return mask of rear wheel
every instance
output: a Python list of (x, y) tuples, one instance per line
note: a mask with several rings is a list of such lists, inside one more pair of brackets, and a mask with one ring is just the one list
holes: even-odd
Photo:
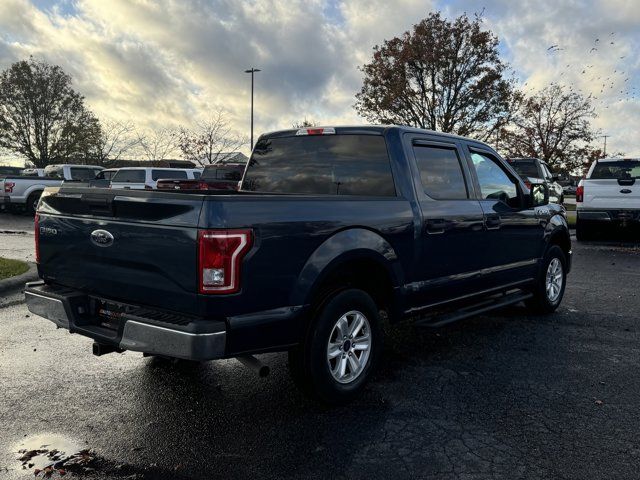
[(374, 301), (366, 292), (356, 289), (348, 289), (340, 292), (331, 297), (317, 313), (305, 342), (289, 352), (290, 371), (295, 382), (305, 393), (315, 399), (332, 404), (345, 403), (360, 393), (373, 371), (382, 350), (382, 334), (378, 309)]
[(566, 283), (566, 256), (560, 247), (556, 245), (552, 245), (547, 251), (543, 260), (542, 266), (533, 291), (534, 296), (525, 302), (528, 308), (537, 313), (541, 313), (545, 314), (554, 312), (560, 304), (564, 294)]
[(32, 215), (35, 215), (40, 198), (42, 194), (41, 190), (40, 192), (35, 192), (29, 195), (26, 205), (27, 212)]

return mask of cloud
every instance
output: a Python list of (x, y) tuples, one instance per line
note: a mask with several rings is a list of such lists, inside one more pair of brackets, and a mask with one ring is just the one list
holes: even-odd
[[(236, 129), (248, 134), (250, 79), (243, 71), (252, 66), (262, 69), (256, 76), (256, 132), (285, 128), (306, 117), (328, 124), (362, 123), (352, 107), (362, 79), (358, 67), (370, 58), (373, 46), (404, 32), (434, 9), (441, 9), (451, 16), (478, 11), (477, 4), (468, 0), (443, 1), (429, 0), (219, 0), (203, 1), (86, 0), (30, 3), (26, 0), (3, 0), (0, 4), (0, 69), (30, 55), (61, 65), (73, 77), (75, 86), (86, 98), (87, 103), (99, 116), (133, 121), (140, 126), (154, 128), (187, 124), (221, 106), (227, 110)], [(536, 89), (552, 81), (561, 82), (597, 97), (598, 118), (595, 125), (611, 136), (609, 143), (614, 149), (640, 155), (635, 138), (635, 126), (640, 122), (638, 82), (640, 3), (625, 0), (572, 2), (552, 0), (513, 2), (505, 0), (488, 0), (484, 12), (485, 24), (499, 35), (503, 52), (526, 87)], [(595, 79), (610, 77), (605, 91)], [(615, 32), (614, 46), (603, 41), (611, 32)], [(598, 37), (602, 43), (597, 51), (589, 52)], [(550, 45), (558, 45), (562, 50), (546, 51)]]

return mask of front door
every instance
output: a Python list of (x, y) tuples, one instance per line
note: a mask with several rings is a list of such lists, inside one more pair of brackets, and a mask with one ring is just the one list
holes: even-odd
[(540, 249), (543, 244), (544, 227), (535, 214), (535, 210), (526, 206), (521, 183), (516, 175), (493, 152), (477, 149), (466, 150), (470, 166), (474, 172), (476, 188), (485, 219), (486, 241), (482, 254), (485, 284), (493, 287), (517, 282), (534, 277), (538, 259), (542, 253)]

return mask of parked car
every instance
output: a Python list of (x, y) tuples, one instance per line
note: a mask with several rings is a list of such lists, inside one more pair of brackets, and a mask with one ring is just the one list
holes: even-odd
[(575, 185), (567, 185), (563, 187), (563, 196), (573, 196), (576, 194), (577, 186)]
[(160, 179), (176, 179), (193, 180), (199, 178), (201, 173), (199, 169), (158, 168), (149, 167), (126, 167), (118, 169), (115, 175), (111, 178), (111, 189), (154, 190), (157, 188), (157, 181)]
[(552, 173), (547, 163), (542, 160), (534, 158), (511, 158), (509, 161), (511, 165), (522, 178), (528, 186), (531, 179), (537, 179), (542, 181), (549, 187), (549, 201), (552, 203), (563, 204), (564, 200), (564, 195), (562, 186), (557, 181), (560, 175)]
[(187, 193), (177, 196), (155, 191), (130, 191), (126, 196), (113, 191), (65, 187), (45, 190), (36, 219), (37, 263), (41, 281), (26, 284), (26, 299), (29, 310), (68, 330), (94, 339), (94, 354), (126, 350), (199, 361), (235, 357), (246, 363), (260, 363), (250, 354), (288, 350), (292, 376), (304, 391), (326, 402), (343, 402), (357, 394), (371, 375), (382, 351), (381, 309), (392, 323), (409, 317), (423, 326), (436, 327), (523, 300), (531, 311), (550, 313), (561, 303), (571, 262), (571, 242), (563, 207), (548, 203), (548, 187), (534, 181), (530, 191), (509, 164), (484, 142), (410, 127), (364, 127), (326, 127), (280, 131), (259, 137), (238, 192), (214, 195)]
[(21, 175), (22, 173), (23, 168), (19, 167), (9, 166), (0, 166), (0, 177), (6, 176)]
[(116, 168), (111, 168), (102, 170), (96, 174), (95, 178), (88, 181), (88, 186), (100, 188), (106, 188), (110, 187), (111, 181), (112, 179), (119, 170)]
[(576, 197), (577, 212), (576, 235), (578, 240), (590, 240), (598, 230), (603, 228), (640, 226), (640, 159), (620, 158), (606, 158), (595, 161), (590, 167), (585, 179), (581, 180), (577, 188)]
[(238, 190), (246, 164), (242, 163), (231, 163), (227, 164), (206, 165), (199, 180), (179, 179), (162, 179), (157, 181), (157, 188), (160, 190), (184, 191), (203, 190)]
[(89, 178), (94, 178), (96, 174), (102, 167), (87, 165), (64, 164), (60, 165), (51, 165), (44, 168), (44, 177), (22, 176), (8, 176), (0, 179), (0, 203), (12, 209), (16, 208), (25, 209), (30, 213), (35, 213), (39, 199), (44, 189), (47, 187), (59, 186), (65, 181), (83, 181)]

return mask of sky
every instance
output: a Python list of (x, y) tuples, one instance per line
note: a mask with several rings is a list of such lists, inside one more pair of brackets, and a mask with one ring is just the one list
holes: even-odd
[(596, 97), (595, 105), (598, 116), (593, 125), (608, 137), (608, 151), (624, 152), (627, 156), (640, 156), (637, 139), (640, 117), (640, 2), (636, 0), (488, 0), (484, 2), (465, 0), (134, 0), (0, 0), (0, 69), (29, 56), (59, 65), (72, 76), (74, 87), (85, 97), (87, 105), (102, 119), (132, 121), (141, 129), (187, 126), (220, 108), (228, 111), (230, 121), (240, 134), (249, 135), (250, 101), (250, 76), (243, 71), (252, 67), (262, 69), (255, 77), (255, 134), (291, 126), (305, 118), (327, 125), (367, 123), (352, 108), (363, 80), (358, 68), (370, 59), (373, 46), (402, 33), (436, 9), (451, 19), (460, 14), (482, 12), (485, 26), (499, 36), (501, 56), (512, 66), (514, 75), (526, 90), (535, 91), (554, 81)]

